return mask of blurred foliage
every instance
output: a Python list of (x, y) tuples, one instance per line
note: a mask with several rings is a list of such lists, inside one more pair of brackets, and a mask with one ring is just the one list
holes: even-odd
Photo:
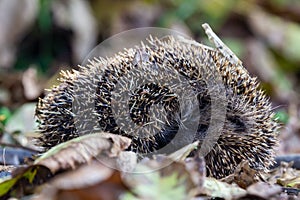
[(37, 17), (39, 29), (42, 31), (40, 32), (46, 32), (50, 31), (52, 22), (51, 15), (51, 1), (45, 0), (40, 0), (39, 5), (40, 9)]
[(161, 17), (159, 25), (163, 26), (167, 26), (173, 21), (179, 20), (184, 21), (193, 33), (198, 33), (202, 32), (201, 24), (205, 23), (209, 23), (215, 30), (219, 29), (229, 15), (231, 10), (232, 11), (235, 7), (236, 0), (229, 0), (225, 1), (213, 0), (210, 1), (206, 0), (186, 0), (188, 1), (180, 0), (169, 1), (171, 8), (167, 8), (168, 12), (164, 13)]
[[(81, 0), (68, 1), (58, 0), (51, 1), (45, 0), (37, 0), (37, 12), (31, 24), (7, 46), (14, 45), (16, 49), (14, 61), (8, 69), (1, 66), (0, 59), (0, 71), (10, 74), (19, 71), (23, 72), (29, 68), (37, 68), (38, 75), (36, 83), (40, 85), (39, 95), (43, 95), (43, 86), (54, 85), (59, 70), (64, 67), (75, 68), (80, 63), (80, 59), (76, 58), (76, 48), (80, 49), (82, 44), (86, 43), (85, 49), (89, 50), (105, 39), (117, 33), (134, 28), (148, 26), (157, 26), (174, 29), (189, 35), (198, 41), (211, 45), (207, 40), (201, 26), (204, 23), (208, 23), (222, 39), (242, 61), (251, 74), (258, 76), (258, 80), (262, 82), (261, 86), (271, 98), (273, 105), (279, 108), (274, 110), (279, 121), (285, 124), (289, 124), (291, 114), (289, 108), (291, 104), (295, 105), (298, 112), (295, 120), (299, 122), (300, 104), (300, 66), (300, 1), (296, 0), (182, 0), (168, 0), (164, 1), (152, 0), (145, 0), (141, 1), (133, 0), (124, 1), (94, 0), (85, 1)], [(16, 79), (4, 78), (0, 82), (0, 98), (0, 123), (3, 127), (10, 117), (17, 112), (22, 103), (32, 101), (37, 102), (38, 96), (27, 100), (26, 95), (22, 95), (26, 89), (22, 75)], [(79, 24), (87, 24), (80, 33)], [(84, 40), (84, 38), (96, 37), (95, 41)], [(87, 31), (92, 31), (92, 35), (82, 36)], [(82, 40), (84, 43), (76, 43), (75, 40)], [(91, 19), (95, 20), (96, 25), (94, 25)], [(88, 12), (89, 17), (83, 12)], [(12, 31), (19, 27), (15, 26)], [(3, 77), (7, 77), (4, 73)]]
[[(15, 5), (8, 8), (2, 16), (7, 16), (7, 21), (0, 21), (0, 52), (0, 128), (1, 142), (28, 146), (32, 138), (26, 136), (36, 128), (34, 113), (35, 106), (39, 96), (44, 96), (44, 86), (55, 85), (60, 68), (74, 68), (81, 63), (81, 58), (78, 54), (78, 49), (84, 49), (83, 53), (88, 54), (91, 49), (110, 36), (123, 31), (139, 27), (163, 27), (173, 29), (186, 34), (200, 42), (211, 45), (206, 38), (201, 24), (208, 23), (229, 48), (242, 60), (249, 73), (258, 77), (262, 87), (271, 99), (275, 113), (274, 118), (285, 127), (280, 130), (281, 143), (277, 154), (292, 153), (300, 153), (300, 86), (300, 32), (300, 0), (168, 0), (164, 1), (152, 0), (129, 0), (125, 1), (97, 0), (42, 0), (30, 1), (36, 12), (23, 29), (19, 22), (25, 23), (32, 11), (22, 12), (30, 7), (24, 5), (25, 1), (11, 0)], [(147, 196), (153, 199), (178, 199), (186, 197), (186, 186), (175, 171), (169, 176), (161, 177), (156, 174), (150, 174), (147, 185), (140, 184), (133, 188), (133, 193), (129, 192), (123, 195), (122, 199), (135, 199), (139, 197)], [(31, 184), (36, 171), (29, 172), (9, 181), (0, 188), (5, 192), (17, 181), (24, 179)], [(230, 194), (236, 188), (229, 188), (225, 185), (217, 184), (213, 181), (206, 181), (206, 185), (213, 191), (217, 193), (222, 188), (223, 194), (226, 187)], [(38, 89), (38, 95), (29, 98), (26, 92)], [(288, 184), (299, 185), (299, 178)], [(33, 81), (24, 80), (31, 74)], [(37, 73), (28, 73), (29, 69), (35, 69)], [(36, 89), (31, 85), (39, 85)], [(32, 83), (29, 87), (26, 81)], [(11, 59), (11, 62), (3, 62)]]
[[(31, 30), (25, 34), (23, 38), (20, 43), (20, 46), (17, 53), (17, 58), (14, 68), (20, 70), (24, 70), (33, 65), (37, 68), (39, 72), (45, 75), (48, 73), (52, 74), (51, 65), (58, 60), (66, 61), (71, 64), (72, 64), (71, 60), (67, 56), (71, 52), (70, 42), (72, 34), (72, 31), (67, 28), (60, 27), (55, 24), (53, 20), (53, 16), (51, 8), (51, 1), (47, 0), (39, 0), (39, 10), (34, 25)], [(66, 55), (67, 58), (60, 58)]]

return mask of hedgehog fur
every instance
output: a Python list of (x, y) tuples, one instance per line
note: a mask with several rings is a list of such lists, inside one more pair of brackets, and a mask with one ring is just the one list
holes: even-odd
[[(225, 89), (226, 107), (225, 118), (224, 124), (217, 142), (205, 158), (210, 175), (219, 178), (232, 173), (238, 164), (243, 160), (249, 160), (250, 167), (260, 170), (266, 170), (273, 162), (274, 148), (277, 144), (276, 131), (278, 127), (277, 123), (273, 120), (274, 116), (270, 102), (261, 89), (255, 77), (251, 77), (244, 67), (232, 64), (218, 49), (207, 48), (191, 40), (183, 40), (170, 36), (161, 39), (149, 37), (148, 43), (123, 51), (110, 58), (98, 58), (93, 60), (86, 66), (81, 66), (79, 71), (62, 71), (59, 85), (52, 88), (46, 96), (38, 102), (37, 115), (40, 133), (39, 142), (46, 150), (56, 145), (76, 137), (101, 130), (130, 137), (133, 143), (128, 150), (142, 153), (153, 152), (170, 143), (175, 136), (182, 119), (174, 114), (178, 112), (180, 106), (178, 97), (172, 93), (172, 89), (183, 86), (161, 85), (156, 82), (137, 86), (135, 90), (129, 93), (129, 102), (125, 103), (121, 101), (115, 103), (112, 93), (118, 84), (128, 90), (132, 90), (132, 81), (141, 82), (145, 74), (151, 79), (160, 75), (159, 70), (168, 70), (178, 73), (189, 80), (190, 86), (197, 92), (197, 96), (201, 118), (199, 120), (195, 140), (203, 140), (209, 127), (211, 112), (211, 99), (209, 95), (212, 86), (206, 83), (207, 76), (218, 74)], [(160, 117), (165, 124), (144, 132), (144, 136), (128, 132), (130, 126), (126, 124), (118, 124), (115, 113), (111, 109), (116, 105), (120, 107), (120, 112), (128, 112), (131, 119), (136, 126), (142, 126), (149, 122), (149, 108), (154, 105), (161, 106), (163, 112)], [(142, 62), (143, 68), (133, 71)], [(153, 73), (155, 67), (158, 73)], [(128, 79), (134, 75), (135, 79)]]

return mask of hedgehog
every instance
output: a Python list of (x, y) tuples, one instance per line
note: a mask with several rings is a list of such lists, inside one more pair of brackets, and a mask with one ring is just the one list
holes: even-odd
[(276, 136), (278, 125), (275, 119), (271, 103), (260, 87), (256, 77), (252, 77), (237, 58), (214, 34), (208, 25), (204, 26), (210, 39), (214, 41), (217, 48), (208, 47), (193, 40), (170, 35), (162, 38), (154, 38), (150, 36), (138, 45), (120, 52), (111, 57), (105, 58), (95, 58), (85, 66), (80, 66), (80, 70), (62, 71), (59, 85), (53, 87), (44, 98), (39, 100), (36, 111), (37, 118), (39, 123), (39, 143), (46, 151), (56, 145), (82, 135), (103, 131), (121, 135), (131, 138), (132, 142), (128, 150), (136, 152), (142, 155), (152, 155), (156, 153), (170, 153), (193, 141), (199, 141), (199, 149), (205, 146), (205, 158), (209, 175), (220, 178), (232, 173), (242, 160), (248, 160), (250, 167), (258, 170), (265, 171), (273, 164), (275, 148), (278, 142)]

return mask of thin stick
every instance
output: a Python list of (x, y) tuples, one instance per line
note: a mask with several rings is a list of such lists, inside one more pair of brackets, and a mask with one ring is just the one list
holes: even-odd
[(206, 23), (205, 23), (201, 25), (204, 28), (205, 32), (208, 37), (208, 38), (215, 46), (221, 53), (224, 56), (228, 59), (230, 63), (237, 66), (241, 66), (242, 64), (241, 60), (224, 44), (221, 40), (213, 31), (210, 26)]

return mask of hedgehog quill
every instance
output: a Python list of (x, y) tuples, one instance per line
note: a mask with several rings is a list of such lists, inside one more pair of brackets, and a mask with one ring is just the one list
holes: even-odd
[[(215, 177), (220, 178), (232, 173), (238, 164), (244, 160), (248, 160), (251, 167), (265, 172), (274, 161), (274, 149), (278, 142), (276, 137), (278, 125), (274, 119), (274, 114), (269, 100), (260, 88), (257, 79), (251, 76), (243, 66), (241, 61), (223, 43), (214, 33), (208, 25), (204, 23), (203, 27), (216, 48), (205, 46), (193, 40), (170, 35), (162, 38), (148, 37), (137, 46), (127, 49), (107, 58), (94, 58), (87, 66), (81, 66), (80, 70), (66, 71), (61, 72), (60, 84), (53, 87), (45, 97), (38, 102), (37, 113), (40, 134), (39, 143), (46, 150), (58, 144), (79, 136), (99, 131), (104, 131), (125, 136), (132, 138), (132, 143), (128, 150), (144, 154), (160, 152), (170, 153), (185, 145), (199, 139), (201, 148), (206, 150), (205, 157), (209, 174)], [(206, 148), (207, 143), (211, 146)]]

